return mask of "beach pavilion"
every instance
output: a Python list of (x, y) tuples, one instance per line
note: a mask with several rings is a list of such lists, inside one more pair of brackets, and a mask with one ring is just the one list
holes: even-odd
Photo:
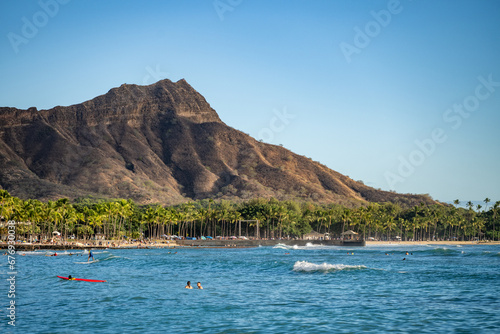
[(322, 240), (325, 238), (325, 234), (319, 233), (315, 231), (310, 231), (312, 232), (303, 235), (303, 239), (308, 240)]
[(345, 231), (347, 232), (342, 233), (343, 240), (355, 240), (359, 239), (359, 235), (358, 233), (351, 230)]

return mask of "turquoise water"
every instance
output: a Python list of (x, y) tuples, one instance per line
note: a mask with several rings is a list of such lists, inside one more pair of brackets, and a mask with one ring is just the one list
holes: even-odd
[[(67, 256), (49, 257), (28, 253), (25, 257), (17, 253), (16, 302), (16, 328), (7, 325), (8, 285), (1, 283), (2, 320), (0, 324), (0, 333), (283, 333), (388, 333), (500, 333), (500, 246), (389, 246), (370, 246), (362, 248), (349, 248), (316, 246), (296, 247), (277, 246), (243, 249), (209, 249), (193, 248), (96, 251), (94, 255), (99, 262), (88, 264), (74, 263), (85, 261), (86, 257)], [(93, 279), (106, 279), (107, 284), (60, 280), (56, 275)], [(6, 256), (0, 258), (0, 271), (3, 283), (9, 270)], [(184, 289), (187, 280), (202, 283), (204, 290)], [(406, 250), (414, 255), (405, 255)]]

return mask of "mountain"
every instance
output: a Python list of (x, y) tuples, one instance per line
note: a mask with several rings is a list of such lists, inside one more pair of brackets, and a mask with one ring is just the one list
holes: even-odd
[(348, 204), (391, 201), (412, 204), (433, 202), (428, 196), (401, 194), (376, 190), (282, 147), (263, 143), (223, 123), (204, 98), (184, 80), (177, 81), (163, 80), (149, 86), (123, 85), (91, 100), (66, 107), (58, 106), (48, 110), (0, 108), (0, 187), (21, 198), (53, 199), (63, 197), (130, 198), (140, 203), (175, 204), (191, 199), (215, 198), (242, 199), (273, 196), (279, 199), (297, 199)]

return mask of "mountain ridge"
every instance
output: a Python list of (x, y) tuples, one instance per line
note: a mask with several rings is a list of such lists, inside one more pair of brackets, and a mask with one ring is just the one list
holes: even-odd
[(260, 142), (246, 134), (225, 124), (203, 96), (183, 79), (175, 82), (166, 79), (147, 86), (124, 84), (90, 100), (65, 107), (59, 106), (44, 110), (1, 107), (0, 115), (0, 186), (20, 198), (53, 199), (57, 197), (79, 197), (130, 198), (140, 203), (154, 203), (174, 204), (192, 199), (223, 198), (236, 200), (257, 197), (270, 197), (356, 204), (367, 202), (401, 202), (410, 205), (433, 202), (428, 196), (401, 194), (377, 190), (355, 181), (321, 164), (294, 153), (282, 147)]

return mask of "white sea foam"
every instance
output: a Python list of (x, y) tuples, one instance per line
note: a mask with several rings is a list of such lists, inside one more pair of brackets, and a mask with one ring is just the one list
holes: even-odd
[(328, 245), (328, 246), (320, 244), (306, 243), (307, 244), (303, 246), (295, 245), (287, 245), (279, 243), (272, 248), (279, 249), (291, 250), (289, 249), (296, 250), (307, 250), (328, 249), (337, 249), (340, 247), (338, 246), (332, 246)]
[(78, 254), (81, 254), (81, 252), (77, 252), (59, 251), (55, 250), (57, 251), (48, 251), (43, 254), (46, 255), (52, 255), (57, 253), (57, 256), (61, 256), (70, 255), (74, 256)]
[(287, 250), (292, 249), (296, 250), (301, 249), (308, 249), (321, 247), (321, 245), (315, 245), (311, 243), (308, 243), (304, 246), (292, 245), (288, 245), (279, 243), (272, 248), (279, 249), (283, 249)]
[(16, 254), (23, 255), (46, 255), (46, 252), (45, 251), (41, 252), (37, 251), (21, 251)]
[(366, 269), (367, 267), (363, 265), (354, 265), (334, 264), (330, 264), (326, 263), (318, 264), (312, 263), (305, 261), (298, 261), (294, 264), (293, 269), (294, 271), (303, 272), (313, 272), (317, 271), (324, 272), (334, 271), (347, 270), (351, 270)]
[(73, 262), (76, 264), (90, 264), (95, 263), (101, 261), (99, 260), (92, 260), (94, 261), (82, 262)]

